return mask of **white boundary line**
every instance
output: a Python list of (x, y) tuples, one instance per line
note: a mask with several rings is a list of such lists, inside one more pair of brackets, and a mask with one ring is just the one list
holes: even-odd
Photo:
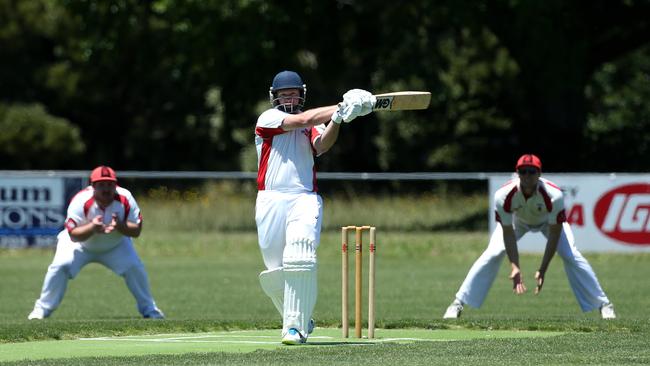
[[(227, 342), (232, 342), (230, 341), (224, 341), (219, 340), (215, 341), (203, 340), (200, 339), (213, 338), (248, 338), (277, 339), (277, 336), (266, 336), (262, 335), (258, 336), (240, 336), (234, 335), (230, 336), (222, 335), (218, 335), (214, 336), (210, 335), (204, 336), (175, 337), (155, 338), (138, 338), (138, 336), (118, 337), (103, 337), (79, 338), (79, 340), (86, 341), (119, 341), (142, 342), (173, 342), (204, 343)], [(325, 336), (315, 336), (308, 339), (314, 339), (329, 340), (334, 339), (333, 337)], [(248, 341), (240, 341), (244, 343)], [(277, 343), (276, 341), (271, 343)]]
[[(78, 338), (82, 341), (99, 341), (110, 342), (114, 341), (123, 342), (138, 342), (161, 343), (213, 343), (236, 344), (279, 344), (279, 341), (247, 340), (228, 340), (223, 338), (237, 339), (235, 338), (271, 339), (276, 339), (278, 336), (256, 335), (216, 334), (210, 334), (199, 336), (183, 336), (178, 334), (174, 337), (152, 338), (143, 338), (147, 336), (102, 337)], [(341, 341), (341, 343), (355, 343), (362, 342), (367, 344), (393, 342), (416, 341), (450, 341), (445, 339), (430, 339), (406, 337), (407, 338), (359, 339), (349, 339)], [(314, 336), (308, 338), (311, 340), (333, 340), (337, 338), (327, 336)]]

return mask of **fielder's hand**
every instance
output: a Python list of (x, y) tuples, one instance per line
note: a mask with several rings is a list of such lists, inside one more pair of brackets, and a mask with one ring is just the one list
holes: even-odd
[(513, 282), (513, 292), (518, 295), (525, 293), (527, 289), (526, 288), (525, 286), (522, 278), (520, 269), (513, 266), (512, 272), (511, 273), (509, 277)]
[(103, 222), (103, 218), (101, 215), (97, 215), (91, 220), (93, 231), (93, 233), (104, 233), (105, 227), (104, 223)]
[(536, 285), (535, 293), (536, 295), (540, 293), (542, 289), (544, 282), (545, 273), (540, 272), (542, 271), (537, 271), (535, 274), (535, 278), (537, 286)]
[(116, 225), (117, 215), (114, 213), (113, 212), (110, 223), (107, 225), (105, 225), (104, 232), (105, 234), (109, 234), (112, 232), (116, 229)]

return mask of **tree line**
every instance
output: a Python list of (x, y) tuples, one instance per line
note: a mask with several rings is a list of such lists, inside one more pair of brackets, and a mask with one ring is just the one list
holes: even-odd
[(109, 164), (120, 170), (256, 170), (253, 129), (258, 114), (269, 106), (268, 89), (274, 74), (287, 68), (300, 72), (308, 86), (307, 107), (335, 104), (349, 88), (363, 88), (377, 93), (401, 90), (429, 90), (433, 95), (431, 107), (426, 111), (374, 113), (344, 126), (336, 147), (318, 160), (320, 171), (510, 171), (517, 156), (527, 151), (540, 155), (548, 171), (647, 171), (650, 148), (650, 21), (650, 1), (513, 0), (427, 1), (389, 2), (377, 0), (300, 1), (224, 0), (185, 1), (173, 0), (0, 0), (0, 159), (3, 169), (85, 169), (98, 164)]

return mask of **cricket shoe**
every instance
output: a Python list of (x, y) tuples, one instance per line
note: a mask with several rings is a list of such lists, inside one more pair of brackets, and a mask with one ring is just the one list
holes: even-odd
[(299, 331), (295, 328), (290, 328), (287, 332), (283, 337), (282, 339), (282, 343), (286, 345), (296, 345), (305, 344), (306, 342), (306, 338), (302, 336)]
[(47, 318), (50, 314), (43, 309), (36, 306), (28, 316), (28, 320), (41, 320)]
[(600, 310), (600, 311), (602, 319), (616, 319), (616, 315), (614, 309), (613, 304), (609, 303), (608, 303), (601, 305)]
[(308, 325), (308, 329), (307, 331), (308, 335), (312, 334), (314, 330), (315, 326), (315, 322), (313, 318), (309, 321)]
[(463, 305), (461, 301), (455, 299), (447, 309), (443, 317), (443, 319), (454, 319), (459, 318), (461, 314), (463, 309)]
[(143, 316), (146, 319), (163, 319), (165, 318), (164, 313), (160, 310), (156, 308), (152, 311), (148, 313)]

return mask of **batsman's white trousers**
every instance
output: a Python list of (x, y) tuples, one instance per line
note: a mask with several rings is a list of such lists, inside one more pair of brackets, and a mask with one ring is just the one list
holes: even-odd
[[(603, 304), (610, 302), (602, 289), (592, 268), (575, 246), (572, 232), (568, 223), (565, 222), (558, 242), (557, 253), (562, 259), (569, 283), (582, 311), (587, 312), (598, 308)], [(502, 226), (498, 224), (491, 237), (487, 248), (471, 267), (465, 279), (456, 295), (457, 299), (475, 308), (479, 308), (483, 303), (496, 276), (503, 259), (506, 255)], [(521, 223), (515, 223), (515, 235), (517, 240), (530, 231), (536, 231)], [(548, 237), (548, 225), (544, 225), (539, 230), (544, 236)]]
[(134, 248), (131, 238), (125, 236), (117, 246), (107, 252), (90, 252), (78, 243), (71, 240), (67, 231), (63, 230), (58, 236), (57, 248), (54, 258), (47, 271), (39, 299), (35, 302), (35, 307), (43, 309), (48, 315), (58, 307), (62, 300), (66, 290), (68, 281), (74, 278), (86, 264), (93, 262), (102, 264), (118, 275), (124, 277), (127, 287), (136, 299), (138, 311), (144, 316), (158, 310), (151, 294), (147, 274), (143, 265)]
[(256, 211), (255, 216), (258, 234), (258, 242), (266, 268), (270, 270), (283, 266), (283, 251), (287, 244), (302, 240), (312, 241), (315, 249), (319, 246), (322, 221), (322, 198), (314, 192), (300, 193), (289, 193), (273, 191), (259, 191), (256, 200)]
[[(298, 329), (306, 338), (309, 323), (317, 297), (317, 263), (316, 250), (319, 244), (322, 221), (322, 198), (314, 192), (294, 193), (271, 191), (259, 191), (256, 202), (256, 221), (258, 233), (258, 242), (265, 265), (268, 270), (282, 269), (282, 276), (267, 277), (265, 285), (269, 288), (284, 289), (284, 293), (266, 292), (275, 304), (282, 304), (282, 309), (277, 308), (283, 316), (283, 336), (290, 327)], [(271, 280), (276, 283), (267, 283)]]

